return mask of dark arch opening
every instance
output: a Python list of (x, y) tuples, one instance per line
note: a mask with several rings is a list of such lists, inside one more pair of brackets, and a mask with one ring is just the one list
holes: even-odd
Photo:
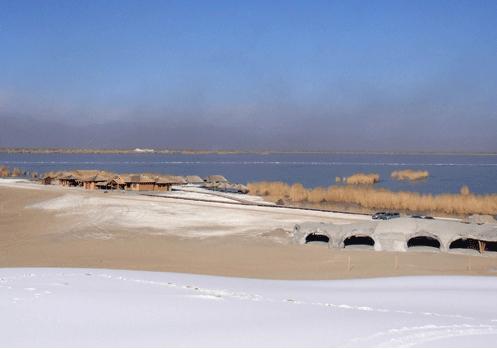
[(497, 252), (497, 242), (495, 241), (482, 241), (482, 242), (484, 245), (484, 251), (489, 252)]
[(418, 246), (425, 246), (429, 247), (440, 248), (440, 242), (435, 238), (427, 236), (417, 236), (408, 240), (407, 244), (408, 248)]
[(371, 237), (367, 236), (358, 236), (354, 235), (349, 237), (344, 240), (344, 247), (355, 245), (370, 246), (374, 246), (375, 242)]
[(470, 249), (478, 251), (480, 250), (478, 240), (473, 239), (469, 238), (465, 239), (461, 238), (454, 241), (450, 244), (449, 249)]
[(329, 237), (325, 235), (321, 234), (312, 233), (308, 235), (307, 234), (305, 241), (306, 244), (312, 242), (318, 242), (329, 243)]

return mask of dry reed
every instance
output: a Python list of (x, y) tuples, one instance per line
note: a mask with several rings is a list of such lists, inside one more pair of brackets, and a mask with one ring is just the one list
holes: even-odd
[(15, 167), (12, 171), (11, 176), (14, 177), (18, 177), (23, 175), (23, 171), (19, 168)]
[(356, 185), (359, 184), (366, 184), (368, 185), (373, 184), (379, 182), (380, 178), (380, 175), (375, 173), (356, 173), (351, 176), (346, 178), (345, 181), (348, 184)]
[(457, 194), (442, 194), (436, 195), (411, 192), (393, 192), (387, 189), (368, 187), (340, 186), (321, 187), (309, 189), (304, 187), (300, 184), (289, 185), (281, 182), (259, 182), (248, 184), (250, 193), (263, 196), (270, 200), (284, 202), (319, 204), (324, 203), (339, 203), (354, 204), (367, 209), (397, 210), (415, 212), (435, 212), (452, 215), (483, 214), (497, 215), (497, 194), (476, 195), (469, 192), (465, 195)]
[(10, 176), (10, 172), (8, 167), (4, 165), (0, 167), (0, 177), (8, 177)]
[(460, 189), (460, 194), (463, 196), (467, 196), (471, 194), (471, 192), (468, 186), (467, 185), (463, 185)]
[(408, 181), (413, 181), (425, 179), (429, 177), (429, 172), (424, 170), (415, 170), (408, 169), (404, 170), (400, 170), (394, 171), (391, 174), (391, 178), (401, 181), (410, 180)]

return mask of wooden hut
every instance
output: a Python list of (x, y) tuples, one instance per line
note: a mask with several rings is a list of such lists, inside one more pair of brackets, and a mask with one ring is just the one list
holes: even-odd
[(119, 175), (120, 176), (116, 176), (109, 181), (109, 183), (110, 189), (115, 190), (126, 190), (126, 183), (129, 178)]
[(153, 191), (155, 187), (156, 183), (156, 179), (152, 178), (148, 176), (140, 175), (133, 175), (126, 179), (126, 188), (127, 190), (136, 191)]
[(203, 184), (204, 182), (204, 181), (201, 177), (194, 175), (190, 176), (186, 176), (185, 178), (187, 183), (190, 184)]
[(155, 187), (154, 188), (155, 191), (165, 192), (166, 191), (170, 191), (172, 187), (173, 183), (172, 183), (170, 178), (168, 177), (160, 177), (158, 178), (157, 178)]
[(97, 189), (102, 190), (111, 190), (112, 188), (110, 181), (106, 181), (102, 182), (97, 182), (95, 185)]
[(72, 174), (68, 174), (58, 178), (58, 181), (60, 185), (68, 187), (74, 187), (78, 186), (81, 179), (79, 177), (75, 176)]
[(46, 175), (40, 180), (41, 184), (47, 185), (51, 185), (52, 183), (55, 179), (55, 177), (48, 175)]
[(94, 190), (98, 188), (102, 189), (101, 185), (105, 183), (105, 187), (109, 181), (109, 178), (103, 176), (99, 174), (96, 175), (82, 179), (82, 181), (84, 189), (90, 190)]
[(166, 191), (170, 191), (173, 185), (182, 185), (187, 184), (187, 182), (183, 177), (179, 176), (174, 176), (170, 175), (168, 176), (161, 176), (156, 178), (156, 185), (154, 190), (163, 192)]
[(224, 176), (220, 175), (210, 175), (212, 176), (208, 176), (205, 181), (209, 183), (227, 183), (228, 181)]

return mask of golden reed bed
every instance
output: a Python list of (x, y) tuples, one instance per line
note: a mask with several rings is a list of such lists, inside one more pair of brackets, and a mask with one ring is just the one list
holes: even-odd
[(417, 170), (408, 169), (404, 170), (400, 170), (394, 171), (391, 174), (391, 178), (401, 181), (414, 181), (426, 179), (429, 177), (429, 172), (425, 170)]
[(374, 209), (395, 210), (415, 212), (433, 212), (453, 215), (484, 214), (497, 215), (497, 194), (479, 195), (472, 194), (466, 186), (461, 189), (461, 194), (443, 194), (435, 195), (412, 192), (395, 192), (381, 188), (349, 186), (335, 186), (311, 188), (306, 188), (300, 183), (290, 185), (282, 182), (257, 182), (247, 184), (251, 194), (259, 195), (275, 202), (279, 201), (295, 203), (308, 203), (317, 205), (331, 203), (354, 204), (367, 209)]
[(344, 182), (348, 184), (366, 184), (370, 185), (376, 183), (380, 181), (380, 175), (375, 173), (357, 173), (343, 179)]

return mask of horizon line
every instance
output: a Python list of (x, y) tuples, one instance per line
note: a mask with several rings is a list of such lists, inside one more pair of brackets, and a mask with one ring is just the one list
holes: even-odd
[(429, 151), (411, 150), (399, 150), (395, 151), (387, 150), (372, 151), (366, 150), (285, 150), (266, 149), (264, 150), (246, 149), (190, 149), (160, 148), (156, 149), (152, 148), (101, 148), (59, 147), (0, 147), (0, 153), (61, 153), (84, 154), (97, 154), (101, 153), (110, 154), (183, 154), (227, 154), (258, 154), (262, 155), (275, 154), (360, 154), (383, 155), (459, 155), (488, 156), (497, 155), (497, 151), (447, 151), (433, 150)]

